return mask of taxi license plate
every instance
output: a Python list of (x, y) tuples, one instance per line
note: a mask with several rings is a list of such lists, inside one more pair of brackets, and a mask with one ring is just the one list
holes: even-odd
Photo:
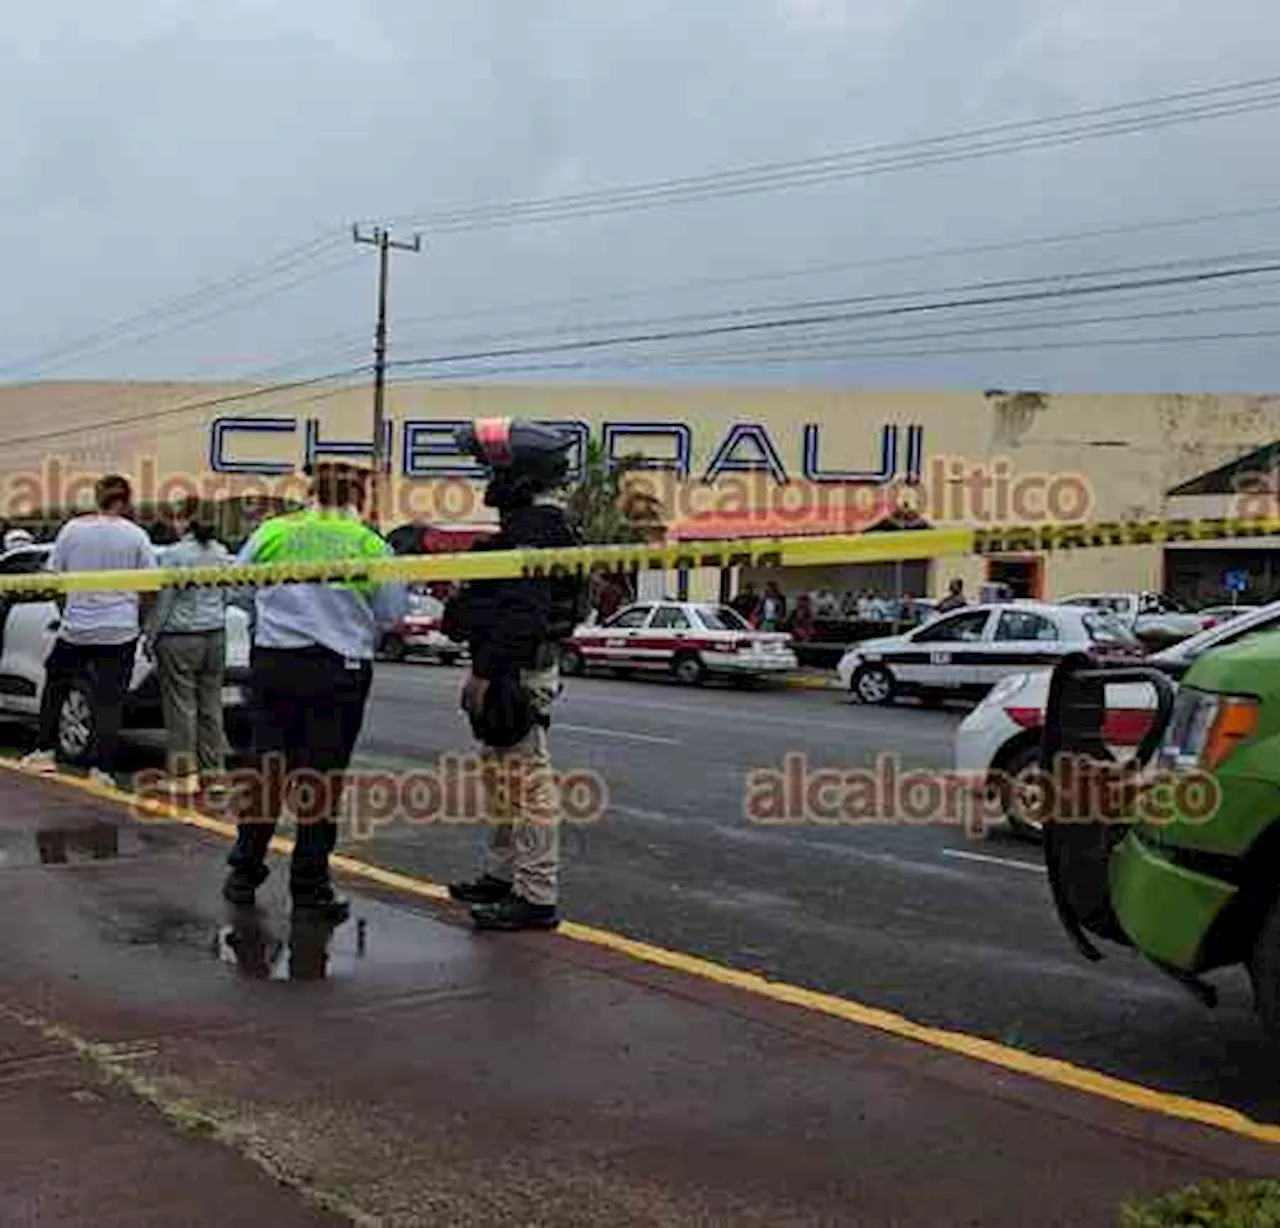
[(221, 701), (224, 706), (236, 706), (245, 703), (245, 697), (243, 688), (238, 686), (223, 686), (221, 694)]

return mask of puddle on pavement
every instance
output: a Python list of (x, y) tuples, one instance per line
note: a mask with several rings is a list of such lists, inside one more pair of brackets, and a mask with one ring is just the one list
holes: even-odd
[(149, 907), (128, 918), (116, 917), (105, 925), (104, 935), (108, 940), (127, 945), (160, 947), (173, 949), (200, 950), (207, 941), (208, 921), (206, 916), (176, 907)]
[(351, 976), (368, 954), (368, 926), (363, 919), (355, 919), (340, 926), (310, 919), (295, 918), (287, 922), (279, 922), (248, 911), (220, 928), (213, 949), (220, 960), (237, 968), (242, 975), (251, 979), (289, 981), (313, 981)]
[(153, 833), (146, 833), (136, 828), (109, 823), (96, 823), (59, 828), (0, 828), (0, 869), (34, 865), (56, 866), (139, 856), (155, 844)]

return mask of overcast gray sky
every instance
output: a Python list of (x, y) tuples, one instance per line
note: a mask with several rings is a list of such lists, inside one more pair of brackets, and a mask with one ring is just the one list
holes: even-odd
[[(1054, 114), (1273, 74), (1280, 13), (1268, 0), (626, 0), (226, 0), (201, 6), (183, 0), (48, 0), (7, 13), (6, 71), (0, 85), (0, 246), (8, 291), (0, 304), (0, 363), (7, 377), (262, 377), (333, 370), (366, 361), (374, 301), (374, 254), (342, 235), (355, 218), (420, 217), (447, 210), (693, 175)], [(427, 250), (393, 260), (393, 359), (647, 330), (678, 317), (1068, 271), (1280, 249), (1280, 168), (1273, 154), (1280, 105), (1264, 111), (1124, 136), (800, 188), (548, 223), (424, 234)], [(795, 362), (794, 334), (630, 348), (616, 366), (569, 353), (449, 369), (464, 375), (506, 365), (505, 379), (816, 381), (878, 386), (1260, 391), (1280, 388), (1280, 273), (1203, 286), (1170, 288), (1073, 304), (959, 311), (808, 333), (809, 354), (843, 362)], [(327, 233), (336, 238), (234, 295), (204, 295), (123, 332), (115, 323)], [(930, 251), (1272, 206), (1275, 212), (1193, 226), (922, 259)], [(1276, 338), (1130, 346), (1126, 338), (1270, 330)], [(108, 329), (100, 343), (33, 364), (31, 358)], [(1072, 328), (1063, 319), (1149, 315)]]

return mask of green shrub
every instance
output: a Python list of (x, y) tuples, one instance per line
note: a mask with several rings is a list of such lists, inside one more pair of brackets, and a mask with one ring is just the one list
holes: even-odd
[(1127, 1203), (1122, 1207), (1118, 1224), (1120, 1228), (1254, 1228), (1280, 1228), (1280, 1180), (1207, 1182), (1146, 1202)]

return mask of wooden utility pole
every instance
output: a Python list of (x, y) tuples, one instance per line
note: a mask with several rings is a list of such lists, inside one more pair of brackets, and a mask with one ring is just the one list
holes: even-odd
[(375, 373), (373, 413), (373, 474), (370, 493), (370, 503), (374, 524), (381, 524), (383, 486), (387, 459), (384, 438), (385, 423), (386, 319), (389, 264), (389, 253), (391, 249), (417, 252), (421, 251), (421, 237), (415, 233), (411, 242), (398, 242), (392, 239), (389, 230), (375, 226), (370, 234), (363, 234), (358, 225), (353, 225), (353, 238), (356, 243), (376, 246), (379, 251), (379, 269), (377, 299), (377, 316), (374, 341)]

